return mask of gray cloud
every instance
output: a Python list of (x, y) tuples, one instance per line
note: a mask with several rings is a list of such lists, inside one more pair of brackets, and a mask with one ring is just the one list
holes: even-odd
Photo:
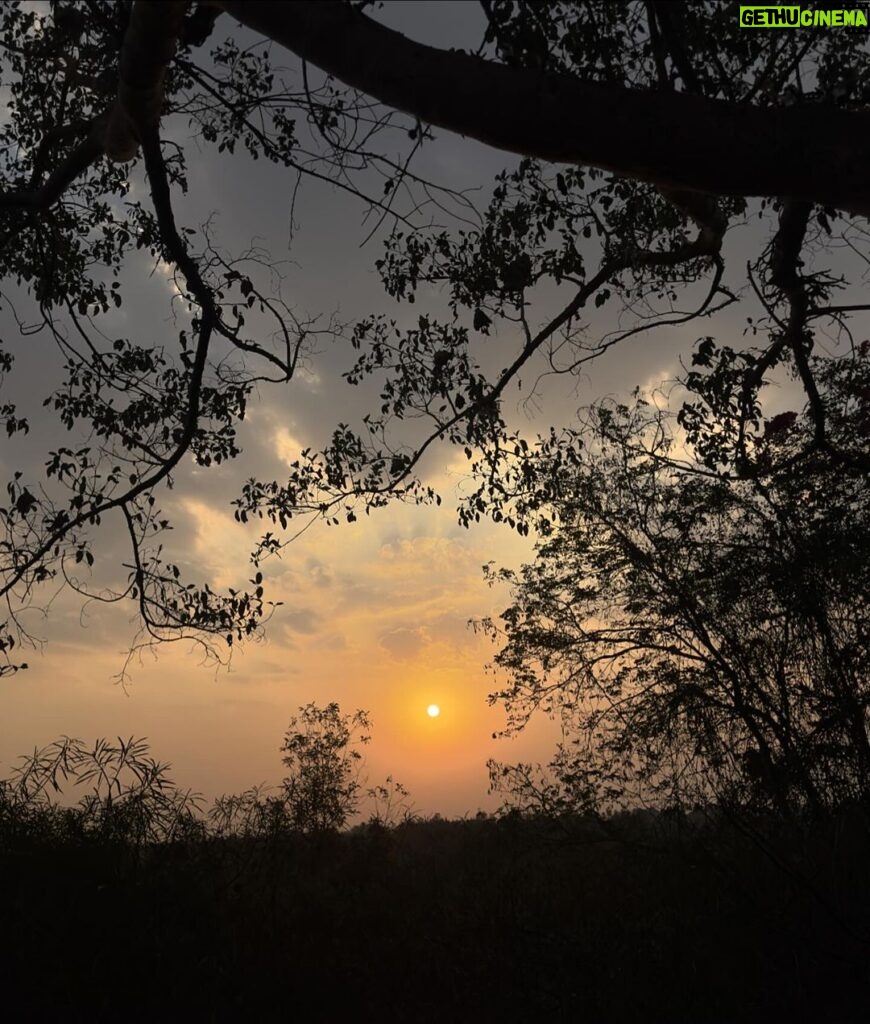
[(423, 649), (431, 643), (431, 638), (426, 627), (418, 627), (414, 628), (400, 627), (382, 635), (379, 639), (379, 645), (393, 657), (400, 660), (410, 660), (417, 656)]
[(305, 635), (309, 635), (319, 632), (321, 628), (322, 617), (318, 612), (310, 608), (299, 608), (291, 610), (286, 610), (282, 616), (282, 621), (288, 631)]

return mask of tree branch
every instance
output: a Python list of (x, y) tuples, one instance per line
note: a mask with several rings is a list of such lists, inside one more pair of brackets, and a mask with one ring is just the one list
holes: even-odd
[(138, 151), (141, 133), (157, 125), (163, 105), (163, 83), (166, 67), (174, 54), (188, 5), (187, 0), (175, 0), (159, 3), (154, 0), (135, 0), (120, 55), (118, 93), (110, 115), (105, 137), (105, 152), (112, 161), (122, 162), (132, 159)]
[(187, 409), (177, 431), (174, 449), (150, 474), (140, 479), (121, 495), (104, 497), (49, 532), (33, 551), (21, 558), (0, 587), (0, 597), (8, 594), (28, 572), (40, 563), (54, 546), (83, 524), (92, 523), (111, 510), (125, 507), (141, 494), (150, 490), (167, 478), (188, 451), (199, 424), (203, 376), (211, 338), (217, 318), (213, 295), (202, 279), (198, 266), (188, 252), (175, 224), (168, 179), (156, 127), (144, 134), (142, 141), (146, 170), (162, 242), (171, 258), (184, 276), (186, 285), (200, 307), (197, 343), (190, 369)]
[(48, 208), (62, 196), (70, 184), (103, 155), (103, 137), (106, 120), (104, 115), (95, 119), (86, 138), (79, 143), (66, 158), (49, 176), (41, 186), (24, 190), (8, 191), (0, 191), (0, 209), (43, 210)]
[(683, 42), (682, 31), (682, 11), (679, 4), (656, 2), (652, 4), (660, 27), (660, 31), (672, 59), (673, 63), (687, 90), (700, 94), (702, 89)]
[(499, 148), (551, 161), (596, 166), (659, 186), (720, 195), (779, 196), (827, 204), (855, 214), (870, 215), (870, 192), (865, 171), (870, 161), (870, 113), (821, 104), (762, 108), (680, 92), (634, 90), (531, 69), (513, 68), (461, 52), (440, 50), (408, 39), (337, 0), (300, 0), (291, 4), (272, 0), (214, 0), (238, 21), (279, 43), (349, 85), (419, 119)]

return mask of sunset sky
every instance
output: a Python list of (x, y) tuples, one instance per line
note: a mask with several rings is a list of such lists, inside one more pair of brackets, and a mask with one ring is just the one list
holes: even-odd
[[(462, 453), (443, 447), (427, 462), (426, 477), (445, 497), (441, 508), (395, 505), (351, 525), (311, 527), (281, 558), (264, 566), (268, 598), (284, 602), (267, 627), (266, 640), (237, 650), (228, 669), (206, 665), (190, 643), (171, 645), (132, 661), (126, 688), (115, 682), (136, 631), (133, 608), (86, 604), (67, 592), (55, 599), (45, 615), (32, 610), (25, 621), (45, 645), (26, 654), (31, 668), (0, 684), (0, 774), (6, 775), (17, 756), (66, 734), (91, 741), (100, 736), (148, 736), (154, 757), (172, 763), (175, 781), (211, 797), (282, 778), (279, 748), (288, 720), (303, 703), (338, 701), (344, 711), (368, 709), (374, 724), (367, 769), (373, 785), (389, 773), (406, 785), (419, 812), (455, 815), (495, 806), (487, 793), (486, 760), (546, 760), (559, 734), (555, 724), (538, 720), (513, 742), (491, 739), (505, 719), (485, 701), (494, 684), (484, 667), (495, 652), (488, 640), (468, 628), (468, 620), (500, 613), (509, 594), (485, 585), (483, 564), (515, 565), (531, 556), (533, 543), (489, 522), (467, 531), (456, 523), (456, 497), (468, 465)], [(187, 146), (191, 193), (175, 199), (178, 221), (197, 227), (214, 213), (213, 231), (227, 250), (243, 250), (254, 238), (277, 259), (292, 260), (284, 269), (284, 299), (301, 315), (350, 319), (381, 310), (410, 325), (423, 307), (444, 308), (443, 296), (425, 293), (417, 306), (399, 306), (383, 295), (374, 267), (383, 233), (360, 247), (368, 231), (359, 202), (318, 182), (306, 182), (297, 202), (297, 230), (288, 253), (292, 176), (271, 165), (198, 153), (180, 118), (166, 125), (164, 133)], [(337, 421), (361, 417), (372, 393), (351, 389), (340, 377), (354, 357), (346, 348), (327, 340), (289, 388), (262, 389), (240, 432), (244, 454), (234, 463), (207, 471), (189, 467), (160, 501), (176, 525), (167, 542), (192, 577), (221, 586), (242, 585), (253, 573), (246, 559), (257, 540), (257, 526), (242, 527), (233, 520), (230, 503), (246, 478), (278, 479), (303, 446), (323, 444)], [(589, 377), (553, 384), (539, 412), (524, 406), (516, 392), (507, 398), (507, 415), (531, 434), (569, 421), (578, 407), (606, 394), (626, 395), (635, 385), (650, 387), (675, 374), (699, 331), (692, 327), (635, 338), (590, 369)], [(389, 3), (376, 16), (410, 35), (438, 46), (477, 46), (484, 29), (476, 3)], [(3, 476), (66, 441), (42, 408), (47, 366), (59, 358), (45, 336), (17, 345), (20, 366), (31, 386), (24, 398), (33, 428), (29, 436), (2, 450)], [(418, 173), (457, 188), (481, 188), (474, 201), (482, 208), (494, 175), (516, 159), (441, 132), (414, 167)], [(127, 303), (110, 324), (132, 336), (172, 342), (172, 279), (142, 257)], [(120, 533), (110, 526), (97, 551), (96, 579), (125, 559)], [(544, 296), (532, 315), (542, 323), (558, 309), (556, 296)], [(588, 326), (591, 333), (616, 326), (607, 307)], [(744, 312), (718, 320), (718, 334), (745, 318)], [(16, 331), (4, 305), (2, 327), (11, 344)], [(515, 352), (516, 341), (502, 334), (493, 344)], [(144, 195), (139, 170), (131, 179), (133, 195)], [(437, 719), (426, 714), (432, 702), (442, 709)], [(509, 358), (496, 349), (494, 366)]]

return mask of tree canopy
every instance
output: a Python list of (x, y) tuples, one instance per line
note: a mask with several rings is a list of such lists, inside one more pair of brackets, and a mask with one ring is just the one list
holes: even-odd
[[(421, 458), (439, 440), (464, 447), (478, 485), (459, 510), (465, 524), (488, 513), (522, 531), (548, 528), (541, 511), (553, 492), (546, 480), (515, 503), (517, 473), (540, 479), (541, 452), (554, 481), (577, 441), (522, 438), (504, 413), (504, 401), (523, 377), (577, 373), (618, 344), (630, 352), (642, 332), (704, 321), (680, 423), (706, 471), (722, 481), (764, 481), (784, 465), (772, 457), (759, 392), (774, 374), (793, 374), (806, 395), (806, 422), (786, 460), (799, 480), (813, 466), (861, 482), (870, 466), (865, 429), (842, 429), (822, 391), (820, 337), (846, 362), (860, 358), (849, 318), (869, 307), (856, 292), (869, 257), (866, 227), (870, 70), (864, 33), (852, 30), (744, 31), (731, 4), (481, 2), (486, 31), (459, 52), (423, 46), (382, 25), (379, 5), (345, 2), (57, 2), (7, 4), (0, 9), (3, 85), (10, 97), (0, 152), (0, 271), (6, 284), (26, 293), (29, 311), (16, 314), (22, 338), (39, 332), (54, 340), (64, 360), (63, 377), (46, 384), (46, 412), (58, 425), (56, 444), (45, 453), (43, 475), (13, 470), (1, 514), (0, 585), (9, 610), (2, 645), (12, 671), (21, 613), (44, 582), (63, 579), (88, 594), (82, 574), (109, 523), (122, 522), (130, 553), (120, 561), (117, 585), (93, 596), (134, 602), (147, 637), (201, 636), (230, 644), (257, 632), (270, 611), (258, 562), (281, 549), (306, 516), (348, 521), (395, 498), (441, 500), (420, 475)], [(363, 423), (339, 423), (324, 450), (304, 450), (284, 480), (248, 480), (235, 501), (237, 519), (265, 521), (249, 589), (224, 592), (185, 580), (169, 551), (160, 496), (191, 457), (202, 469), (241, 456), (236, 430), (255, 391), (288, 384), (314, 351), (320, 325), (301, 319), (275, 288), (263, 253), (228, 254), (208, 228), (178, 224), (174, 209), (193, 163), (230, 161), (238, 152), (285, 167), (291, 180), (317, 177), (353, 194), (375, 214), (384, 249), (376, 265), (388, 296), (410, 303), (424, 284), (442, 290), (446, 314), (424, 314), (407, 330), (378, 312), (338, 328), (357, 354), (345, 375), (349, 386), (375, 381), (380, 397)], [(413, 158), (437, 130), (457, 132), (514, 154), (483, 209), (415, 175)], [(183, 309), (172, 341), (147, 342), (126, 335), (111, 318), (136, 284), (130, 269), (140, 252), (172, 269)], [(6, 433), (21, 436), (31, 425), (16, 409), (15, 345), (0, 350)], [(717, 313), (746, 302), (746, 332), (718, 347), (713, 340)], [(587, 306), (614, 316), (615, 331), (589, 339)], [(143, 172), (148, 197), (131, 198), (130, 179)], [(750, 257), (728, 244), (732, 232), (752, 241)], [(434, 219), (449, 197), (463, 216)]]
[[(513, 585), (515, 601), (488, 630), (504, 641), (496, 662), (507, 674), (508, 686), (492, 698), (506, 702), (514, 728), (540, 707), (563, 718), (566, 736), (546, 776), (529, 766), (491, 766), (494, 784), (527, 806), (575, 811), (614, 806), (627, 795), (682, 808), (717, 800), (731, 806), (817, 815), (870, 797), (870, 741), (866, 727), (870, 695), (870, 508), (866, 480), (841, 473), (826, 460), (794, 458), (808, 442), (811, 418), (787, 412), (772, 418), (755, 441), (755, 459), (766, 471), (735, 481), (707, 468), (706, 452), (691, 445), (681, 453), (677, 418), (637, 396), (631, 405), (602, 403), (591, 412), (584, 433), (587, 444), (553, 471), (553, 445), (541, 446), (516, 484), (515, 498), (545, 486), (557, 525), (539, 545), (536, 560), (518, 572), (500, 572)], [(844, 358), (813, 366), (833, 433), (867, 433), (870, 360), (866, 342), (858, 359)]]
[(341, 829), (356, 811), (362, 790), (360, 772), (362, 755), (357, 747), (368, 742), (371, 723), (366, 713), (360, 709), (352, 714), (341, 714), (338, 704), (332, 703), (324, 707), (310, 704), (300, 709), (300, 715), (292, 718), (282, 745), (283, 762), (289, 773), (283, 784), (283, 795), (287, 805), (288, 816), (294, 828), (304, 832), (322, 832)]

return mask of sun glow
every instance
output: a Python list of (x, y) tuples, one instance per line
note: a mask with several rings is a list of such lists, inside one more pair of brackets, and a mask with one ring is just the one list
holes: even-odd
[(427, 715), (432, 718), (437, 718), (440, 714), (440, 707), (436, 704), (430, 704), (427, 708)]

